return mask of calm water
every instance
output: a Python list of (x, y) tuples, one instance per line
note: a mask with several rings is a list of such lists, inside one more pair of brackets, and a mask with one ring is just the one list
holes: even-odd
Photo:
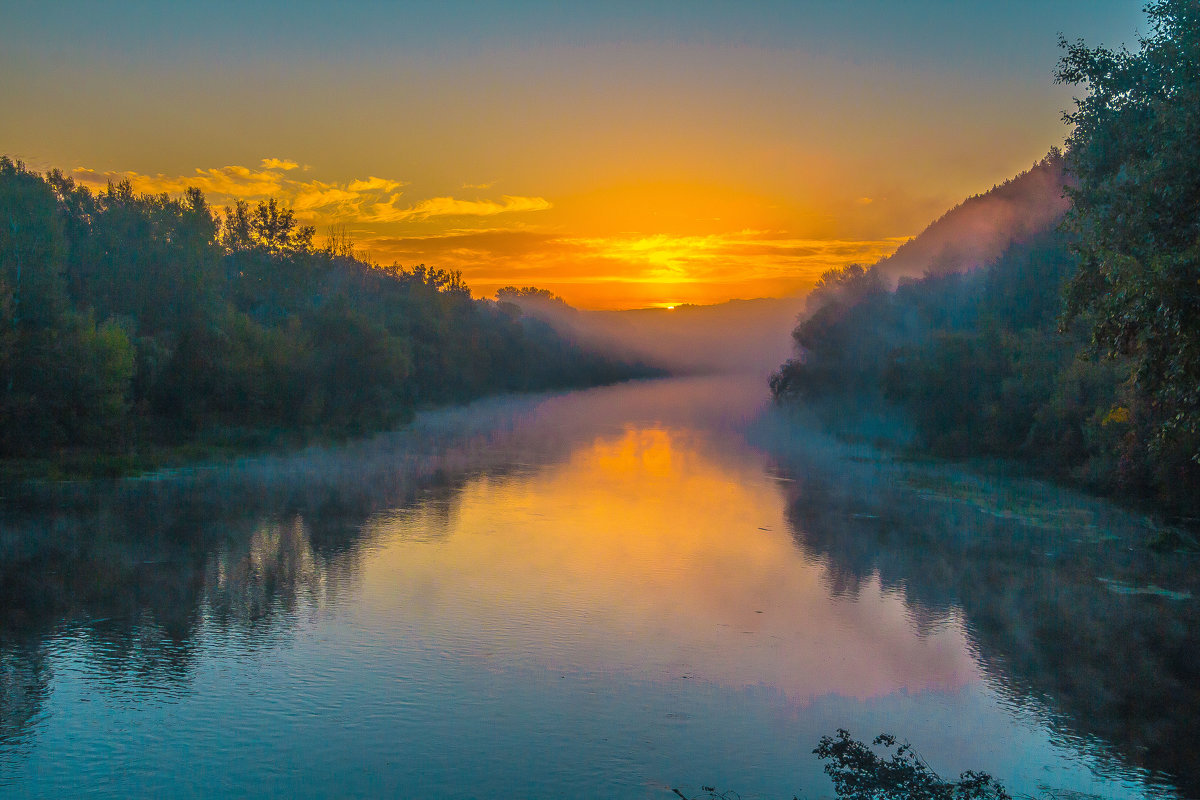
[(1148, 533), (1139, 519), (1039, 484), (968, 477), (943, 467), (909, 465), (784, 424), (767, 409), (760, 380), (721, 378), (660, 381), (557, 396), (491, 402), (423, 417), (411, 429), (350, 446), (99, 486), (69, 486), (5, 500), (0, 554), (0, 793), (6, 797), (163, 796), (666, 798), (710, 784), (753, 798), (828, 797), (832, 790), (810, 750), (841, 726), (863, 739), (888, 730), (912, 741), (933, 767), (950, 776), (969, 768), (989, 770), (1015, 792), (1116, 798), (1197, 796), (1200, 791), (1200, 675), (1194, 559), (1161, 559), (1137, 545)]

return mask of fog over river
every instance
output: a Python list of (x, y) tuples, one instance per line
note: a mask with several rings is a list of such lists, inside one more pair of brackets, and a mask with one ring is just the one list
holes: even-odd
[(668, 798), (712, 785), (752, 798), (831, 797), (832, 787), (812, 751), (820, 737), (845, 727), (862, 740), (886, 731), (908, 740), (943, 775), (986, 769), (1015, 794), (1111, 798), (1200, 796), (1200, 625), (1196, 558), (1148, 551), (1146, 521), (1100, 502), (1020, 478), (984, 477), (834, 441), (770, 408), (765, 382), (753, 375), (658, 380), (560, 395), (500, 399), (423, 415), (409, 428), (356, 443), (109, 483), (8, 490), (0, 517), (0, 796), (155, 796)]

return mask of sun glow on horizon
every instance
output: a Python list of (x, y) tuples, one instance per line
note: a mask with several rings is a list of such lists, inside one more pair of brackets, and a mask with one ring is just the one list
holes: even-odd
[(635, 183), (580, 197), (557, 198), (533, 192), (506, 192), (494, 182), (471, 184), (466, 197), (428, 193), (405, 177), (373, 174), (338, 180), (321, 178), (319, 168), (286, 158), (264, 156), (256, 168), (237, 165), (202, 168), (180, 175), (98, 170), (80, 166), (67, 173), (79, 183), (98, 191), (125, 180), (139, 193), (181, 195), (189, 186), (201, 189), (215, 210), (273, 198), (294, 210), (298, 219), (323, 231), (344, 231), (367, 258), (381, 264), (425, 265), (460, 271), (477, 296), (489, 297), (505, 285), (533, 285), (553, 291), (574, 306), (586, 309), (665, 308), (688, 304), (714, 304), (738, 297), (782, 296), (806, 292), (824, 271), (853, 262), (871, 263), (895, 250), (908, 236), (853, 237), (799, 233), (821, 218), (810, 209), (786, 208), (778, 200), (697, 183)]
[(904, 4), (774, 4), (767, 6), (641, 4), (616, 13), (602, 5), (565, 7), (552, 15), (536, 4), (472, 5), (469, 14), (453, 4), (347, 6), (336, 14), (294, 14), (281, 26), (271, 6), (248, 1), (207, 17), (177, 3), (145, 15), (136, 4), (16, 4), (0, 30), (0, 64), (14, 80), (0, 81), (0, 141), (7, 155), (39, 170), (76, 167), (75, 178), (95, 188), (128, 178), (136, 191), (178, 193), (200, 187), (214, 207), (274, 197), (321, 233), (336, 225), (376, 262), (456, 269), (480, 297), (509, 284), (545, 287), (579, 308), (648, 307), (668, 297), (695, 304), (804, 292), (829, 268), (877, 260), (963, 199), (1019, 173), (1063, 141), (1062, 109), (1071, 105), (1071, 88), (1051, 83), (1059, 51), (1053, 31), (1116, 44), (1135, 30), (1143, 15), (1127, 0), (1065, 1), (1001, 13), (994, 3), (966, 3), (953, 15), (933, 5), (918, 13)]

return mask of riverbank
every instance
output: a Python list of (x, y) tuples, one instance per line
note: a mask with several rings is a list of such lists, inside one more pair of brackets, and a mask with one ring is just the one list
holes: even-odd
[(374, 428), (357, 426), (349, 428), (313, 427), (298, 429), (274, 427), (222, 427), (205, 430), (177, 443), (155, 443), (147, 434), (140, 437), (145, 443), (122, 448), (107, 448), (102, 446), (62, 448), (51, 455), (0, 459), (0, 486), (42, 481), (48, 482), (130, 478), (161, 470), (191, 467), (199, 465), (217, 466), (248, 457), (283, 456), (309, 448), (335, 448), (391, 431), (401, 430), (423, 413), (467, 407), (483, 401), (519, 397), (535, 397), (551, 392), (565, 392), (616, 385), (621, 383), (667, 377), (664, 370), (637, 365), (628, 367), (614, 379), (577, 385), (550, 386), (541, 391), (525, 393), (501, 392), (430, 406), (415, 412), (409, 408), (389, 417), (398, 423)]
[[(1110, 503), (1144, 519), (1147, 536), (1141, 545), (1168, 552), (1200, 553), (1200, 520), (1180, 515), (1156, 502), (1154, 498), (1135, 492), (1106, 491), (1043, 460), (993, 456), (950, 457), (927, 446), (903, 409), (888, 404), (880, 397), (849, 397), (836, 399), (825, 397), (809, 401), (797, 400), (775, 404), (777, 417), (807, 434), (818, 432), (851, 447), (863, 446), (898, 463), (935, 469), (940, 466), (950, 471), (977, 476), (981, 479), (1003, 482), (1018, 480), (1046, 484), (1102, 502)], [(786, 440), (787, 435), (780, 431), (775, 434)]]

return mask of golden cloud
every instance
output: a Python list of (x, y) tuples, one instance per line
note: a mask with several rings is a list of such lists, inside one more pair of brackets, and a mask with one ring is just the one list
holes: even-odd
[(872, 240), (825, 240), (792, 238), (780, 232), (749, 230), (700, 236), (624, 235), (605, 237), (570, 237), (533, 230), (458, 231), (426, 236), (369, 236), (361, 244), (380, 260), (405, 264), (426, 263), (461, 271), (475, 290), (514, 283), (564, 287), (572, 301), (588, 306), (591, 292), (571, 293), (568, 288), (617, 284), (763, 287), (768, 293), (796, 291), (809, 287), (826, 270), (853, 262), (871, 263), (894, 251), (905, 239), (901, 237)]
[(365, 179), (351, 181), (346, 187), (349, 191), (356, 192), (378, 191), (381, 192), (394, 192), (401, 187), (407, 184), (404, 182), (372, 176)]
[(261, 166), (265, 169), (271, 170), (276, 169), (287, 171), (295, 169), (299, 167), (299, 163), (288, 159), (266, 158), (261, 160)]
[(190, 187), (199, 188), (211, 198), (253, 199), (282, 195), (287, 182), (280, 171), (268, 170), (255, 170), (241, 166), (228, 166), (211, 169), (197, 169), (194, 174), (185, 176), (149, 175), (132, 172), (101, 172), (81, 167), (72, 171), (72, 176), (81, 184), (101, 190), (109, 184), (128, 180), (136, 192), (155, 194), (180, 194)]
[(299, 163), (288, 159), (264, 158), (259, 169), (237, 165), (195, 170), (194, 174), (178, 176), (159, 174), (152, 175), (133, 172), (100, 172), (82, 166), (73, 170), (72, 175), (80, 184), (102, 191), (109, 183), (128, 181), (137, 193), (180, 195), (189, 187), (200, 188), (214, 206), (228, 206), (237, 201), (255, 202), (273, 198), (294, 209), (300, 218), (319, 222), (361, 221), (363, 208), (370, 208), (381, 203), (394, 203), (403, 181), (375, 176), (340, 183), (293, 179), (285, 173), (299, 168)]
[(264, 198), (284, 194), (286, 185), (293, 182), (286, 180), (281, 172), (273, 170), (255, 170), (241, 165), (207, 169), (197, 169), (194, 174), (184, 176), (148, 175), (130, 171), (124, 172), (101, 172), (81, 167), (72, 171), (72, 175), (79, 183), (101, 190), (109, 183), (128, 181), (136, 192), (154, 194), (180, 194), (190, 187), (200, 188), (211, 200), (246, 199)]
[(545, 198), (503, 195), (500, 202), (489, 200), (462, 200), (447, 196), (431, 198), (401, 209), (397, 204), (400, 194), (390, 196), (387, 202), (375, 204), (373, 213), (366, 217), (364, 221), (382, 223), (395, 222), (444, 216), (492, 216), (505, 213), (549, 210), (553, 205)]
[(314, 181), (298, 189), (291, 199), (291, 206), (298, 214), (303, 215), (307, 212), (324, 211), (327, 215), (342, 216), (355, 214), (362, 199), (362, 192), (347, 188), (341, 188), (336, 185)]
[(621, 262), (632, 268), (630, 277), (639, 280), (692, 282), (722, 280), (728, 275), (739, 274), (746, 278), (767, 278), (795, 274), (818, 275), (825, 270), (854, 261), (871, 263), (892, 252), (905, 241), (905, 237), (865, 240), (800, 239), (766, 231), (744, 230), (735, 232), (695, 236), (673, 236), (669, 235), (598, 237), (559, 240), (577, 247), (578, 256)]
[(254, 202), (274, 198), (294, 209), (298, 217), (310, 222), (331, 223), (387, 224), (411, 221), (417, 222), (440, 217), (489, 217), (502, 214), (547, 210), (553, 205), (543, 197), (504, 195), (498, 200), (488, 199), (463, 200), (449, 196), (439, 196), (410, 203), (402, 200), (405, 181), (377, 176), (355, 179), (340, 183), (290, 178), (287, 173), (300, 167), (297, 161), (275, 158), (263, 158), (258, 169), (237, 165), (195, 170), (194, 174), (179, 176), (125, 172), (100, 172), (84, 167), (73, 170), (72, 174), (79, 183), (101, 191), (110, 183), (128, 181), (137, 193), (180, 195), (190, 187), (200, 188), (214, 206), (228, 206), (238, 201)]

